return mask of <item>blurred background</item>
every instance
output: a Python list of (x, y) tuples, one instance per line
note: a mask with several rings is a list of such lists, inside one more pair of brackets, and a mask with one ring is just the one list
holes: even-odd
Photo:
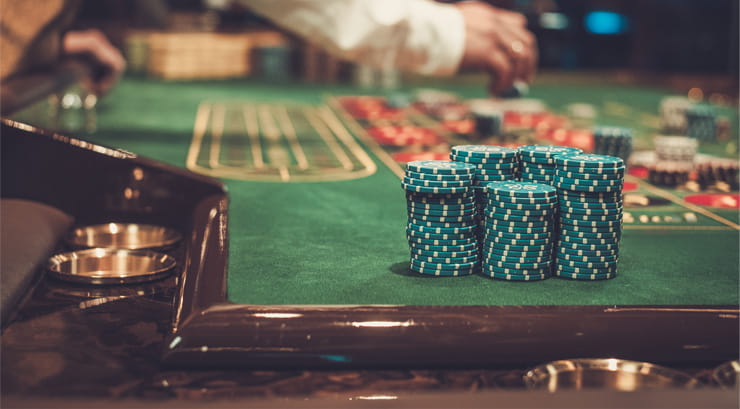
[[(502, 0), (489, 3), (524, 13), (539, 42), (541, 72), (609, 72), (614, 80), (633, 83), (643, 82), (665, 86), (682, 93), (694, 88), (736, 99), (738, 84), (738, 2), (734, 0)], [(348, 63), (335, 60), (309, 44), (278, 28), (231, 0), (190, 0), (184, 1), (148, 0), (85, 0), (78, 23), (79, 28), (95, 27), (105, 31), (128, 58), (129, 74), (179, 80), (248, 77), (262, 77), (271, 81), (342, 82), (370, 86), (374, 79), (391, 88), (398, 85), (402, 74), (391, 73), (380, 79)]]

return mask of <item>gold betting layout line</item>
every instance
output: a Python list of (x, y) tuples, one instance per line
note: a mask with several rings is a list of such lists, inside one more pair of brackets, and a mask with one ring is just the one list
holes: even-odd
[(358, 145), (353, 137), (334, 114), (332, 110), (325, 106), (324, 106), (317, 109), (319, 115), (333, 132), (344, 144), (365, 167), (367, 176), (374, 174), (377, 170), (377, 167), (374, 161), (369, 157), (364, 149), (359, 144)]
[(268, 141), (267, 154), (271, 163), (275, 165), (279, 172), (281, 179), (287, 182), (290, 178), (285, 150), (280, 146), (281, 134), (279, 128), (277, 127), (271, 114), (269, 105), (260, 105), (258, 109), (259, 117), (261, 123), (264, 131), (264, 135)]
[(214, 107), (213, 112), (211, 132), (211, 148), (209, 154), (209, 166), (213, 169), (221, 168), (220, 158), (222, 139), (225, 122), (225, 108), (223, 104), (219, 104)]
[(680, 198), (662, 189), (660, 189), (646, 182), (637, 179), (627, 174), (626, 179), (631, 179), (639, 184), (649, 191), (655, 194), (673, 202), (683, 207), (703, 215), (732, 228), (736, 230), (740, 230), (740, 225), (733, 222), (693, 204), (686, 202)]
[(325, 142), (329, 148), (340, 162), (344, 170), (351, 171), (354, 167), (352, 162), (337, 141), (332, 132), (330, 132), (326, 125), (317, 118), (316, 113), (312, 112), (313, 108), (303, 108), (304, 115), (319, 135)]
[(338, 104), (337, 98), (331, 97), (327, 99), (329, 103), (335, 110), (340, 112), (347, 125), (358, 138), (372, 151), (374, 155), (390, 169), (399, 179), (403, 179), (405, 173), (403, 168), (373, 139), (369, 136), (356, 120), (346, 113), (343, 110)]
[(201, 168), (197, 163), (198, 157), (199, 156), (204, 136), (207, 129), (210, 114), (212, 109), (210, 103), (202, 103), (198, 105), (194, 126), (194, 131), (186, 160), (186, 168), (193, 170)]
[(255, 168), (260, 169), (264, 168), (264, 162), (262, 156), (262, 149), (259, 134), (259, 125), (257, 117), (256, 108), (253, 104), (247, 104), (242, 106), (242, 112), (248, 137), (250, 141), (250, 147)]
[(304, 170), (308, 169), (309, 165), (305, 154), (298, 140), (296, 132), (293, 126), (285, 106), (278, 106), (277, 109), (278, 122), (292, 149), (299, 169)]

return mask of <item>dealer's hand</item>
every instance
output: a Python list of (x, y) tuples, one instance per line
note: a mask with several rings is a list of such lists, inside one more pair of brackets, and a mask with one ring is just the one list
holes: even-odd
[(103, 68), (91, 79), (90, 87), (92, 91), (99, 95), (107, 93), (116, 83), (124, 71), (126, 66), (125, 60), (117, 48), (112, 45), (108, 40), (105, 35), (98, 30), (92, 29), (83, 31), (71, 31), (66, 33), (63, 39), (63, 53), (66, 55), (77, 55), (86, 56), (93, 59), (96, 64)]
[(526, 29), (526, 20), (524, 16), (518, 13), (496, 8), (484, 3), (476, 1), (456, 3), (465, 20), (465, 48), (460, 68), (467, 69), (472, 68), (485, 70), (491, 74), (492, 82), (489, 87), (490, 93), (499, 94), (509, 89), (515, 81), (519, 80), (527, 82), (531, 82), (536, 71), (537, 61), (537, 51), (536, 40), (532, 33)]

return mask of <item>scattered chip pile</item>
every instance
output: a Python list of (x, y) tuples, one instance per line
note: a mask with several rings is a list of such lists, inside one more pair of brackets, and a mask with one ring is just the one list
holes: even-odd
[(704, 141), (716, 141), (716, 115), (712, 107), (707, 105), (692, 105), (686, 112), (686, 133), (689, 137)]
[(411, 252), (410, 270), (426, 275), (443, 276), (459, 276), (473, 274), (479, 266), (479, 255), (476, 234), (476, 212), (475, 195), (472, 188), (477, 168), (471, 164), (451, 161), (415, 161), (407, 163), (407, 169), (402, 185), (406, 192), (408, 216), (407, 236)]
[(539, 281), (550, 277), (552, 273), (552, 252), (557, 200), (556, 189), (548, 185), (534, 183), (512, 182), (491, 182), (486, 185), (488, 200), (486, 210), (485, 233), (481, 248), (482, 272), (496, 279), (512, 281)]
[(555, 172), (554, 156), (561, 154), (578, 154), (582, 152), (580, 149), (560, 146), (530, 145), (519, 147), (518, 149), (520, 160), (520, 173), (519, 177), (522, 182), (541, 183), (552, 185), (554, 180)]
[[(484, 211), (487, 201), (485, 188), (487, 183), (497, 181), (512, 181), (517, 179), (519, 166), (517, 150), (505, 147), (488, 145), (461, 145), (452, 147), (450, 158), (454, 161), (469, 164), (475, 166), (474, 188), (476, 199), (478, 220), (479, 226), (483, 227), (485, 219)], [(482, 239), (483, 229), (479, 229), (479, 239)]]
[(554, 270), (556, 276), (578, 280), (594, 280), (609, 279), (617, 276), (617, 265), (622, 214), (622, 187), (625, 169), (624, 160), (610, 156), (581, 154), (556, 156), (555, 161), (556, 168), (555, 185), (558, 189), (559, 217), (559, 231)]
[(614, 156), (619, 157), (626, 161), (633, 150), (633, 134), (632, 129), (628, 128), (608, 126), (598, 126), (593, 129), (594, 146), (593, 151), (594, 154)]

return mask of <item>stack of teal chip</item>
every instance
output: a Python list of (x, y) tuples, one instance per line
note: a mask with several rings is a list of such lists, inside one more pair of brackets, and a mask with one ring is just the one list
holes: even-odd
[(492, 145), (459, 145), (452, 147), (450, 157), (453, 161), (465, 163), (475, 166), (474, 190), (477, 204), (479, 231), (479, 240), (482, 239), (484, 216), (484, 212), (487, 202), (485, 187), (487, 183), (495, 181), (516, 181), (519, 164), (517, 150), (505, 147)]
[(615, 156), (619, 157), (626, 161), (632, 153), (633, 147), (633, 134), (632, 129), (628, 128), (611, 126), (598, 126), (593, 129), (594, 146), (593, 153), (595, 154)]
[(402, 185), (406, 192), (408, 216), (408, 222), (406, 231), (411, 253), (410, 270), (421, 274), (437, 276), (459, 276), (473, 274), (479, 268), (479, 255), (476, 234), (476, 212), (475, 195), (472, 187), (476, 167), (470, 164), (450, 161), (416, 161), (407, 163), (407, 169)]
[(513, 182), (489, 182), (486, 187), (488, 198), (488, 204), (486, 209), (485, 236), (481, 248), (482, 256), (482, 272), (496, 279), (512, 281), (539, 281), (550, 277), (552, 273), (553, 236), (555, 228), (555, 211), (557, 204), (556, 188), (548, 185), (535, 183)]
[(621, 233), (622, 207), (622, 189), (625, 167), (623, 160), (612, 156), (583, 154), (555, 156), (556, 167), (554, 183), (558, 190), (559, 214), (559, 228), (555, 259), (555, 274), (560, 277), (578, 280), (602, 280), (616, 277)]
[(558, 146), (532, 145), (518, 147), (520, 162), (520, 172), (519, 179), (524, 182), (537, 183), (542, 183), (552, 185), (553, 183), (555, 169), (554, 158), (555, 155), (578, 154), (583, 151), (577, 148)]
[(716, 141), (716, 115), (713, 108), (707, 105), (692, 105), (686, 112), (686, 132), (687, 136), (703, 141)]

